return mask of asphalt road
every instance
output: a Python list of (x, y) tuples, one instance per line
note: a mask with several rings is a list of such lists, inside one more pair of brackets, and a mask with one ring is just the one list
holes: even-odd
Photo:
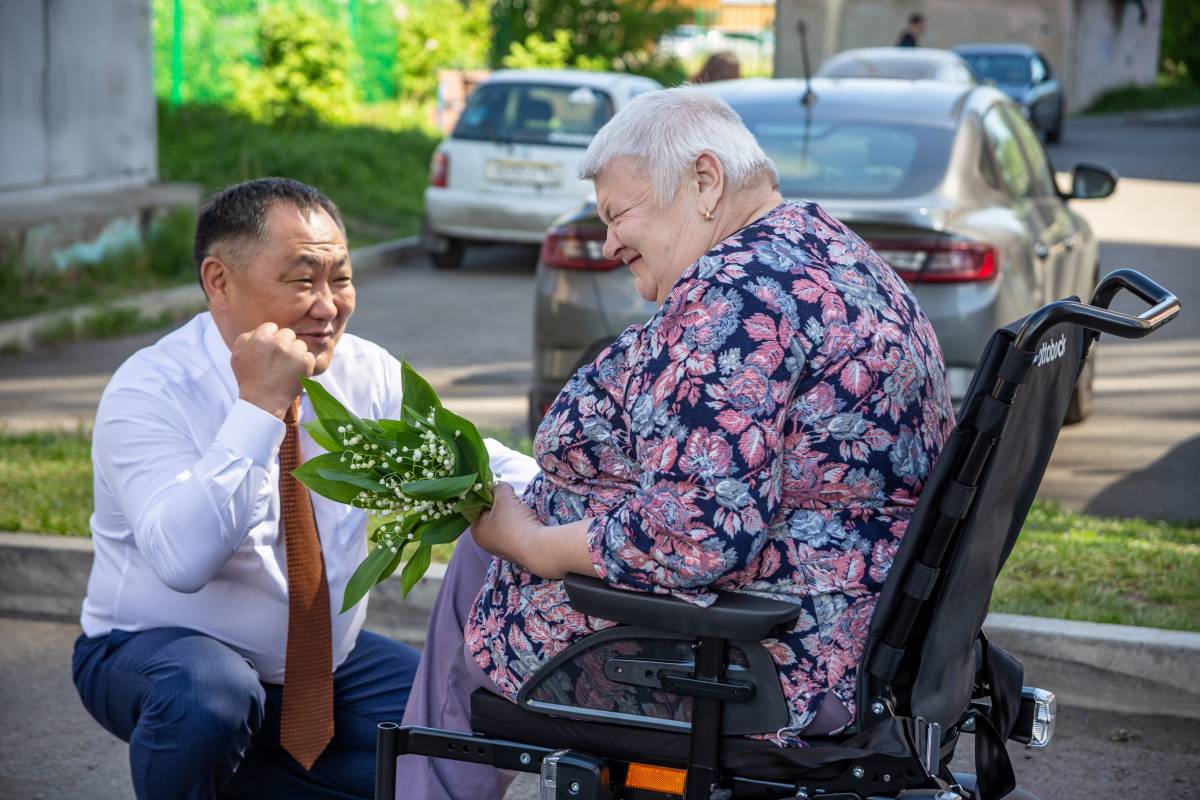
[[(123, 800), (131, 797), (126, 745), (106, 732), (85, 713), (70, 681), (70, 652), (79, 628), (72, 624), (0, 618), (0, 733), (0, 798), (7, 800), (46, 800), (84, 796), (92, 800)], [(1045, 800), (1098, 800), (1102, 798), (1200, 798), (1200, 721), (1062, 708), (1053, 743), (1043, 751), (1009, 746), (1020, 784)], [(537, 787), (532, 776), (521, 776), (509, 791), (507, 800), (537, 800)], [(973, 772), (971, 741), (964, 738), (954, 768)]]

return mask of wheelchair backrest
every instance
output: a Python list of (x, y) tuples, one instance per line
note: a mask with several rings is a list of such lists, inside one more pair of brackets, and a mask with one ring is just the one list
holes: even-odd
[(1019, 348), (1021, 321), (992, 334), (971, 384), (958, 421), (923, 490), (884, 587), (872, 623), (858, 699), (860, 725), (870, 718), (862, 712), (878, 697), (894, 697), (898, 712), (948, 727), (958, 721), (970, 701), (977, 673), (976, 646), (996, 579), (1014, 545), (1042, 480), (1093, 335), (1075, 322), (1059, 323)]

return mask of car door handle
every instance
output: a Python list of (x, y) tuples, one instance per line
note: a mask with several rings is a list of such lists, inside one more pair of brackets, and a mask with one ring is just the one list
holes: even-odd
[(1050, 252), (1050, 248), (1045, 243), (1039, 242), (1034, 246), (1034, 255), (1040, 260), (1047, 258)]

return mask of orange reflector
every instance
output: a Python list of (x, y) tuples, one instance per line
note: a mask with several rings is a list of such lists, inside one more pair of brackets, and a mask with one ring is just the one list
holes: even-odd
[(687, 771), (683, 770), (638, 763), (630, 763), (625, 781), (626, 787), (670, 794), (680, 795), (684, 794)]

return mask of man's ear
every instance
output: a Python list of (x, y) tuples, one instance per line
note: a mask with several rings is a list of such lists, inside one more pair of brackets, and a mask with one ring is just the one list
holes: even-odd
[(228, 306), (230, 291), (231, 267), (218, 255), (210, 254), (205, 258), (200, 267), (200, 277), (202, 286), (207, 296), (210, 307), (222, 309)]
[(724, 189), (724, 174), (721, 162), (714, 154), (708, 151), (702, 151), (695, 161), (694, 168), (694, 178), (697, 184), (699, 198), (705, 210), (713, 211), (723, 195)]

